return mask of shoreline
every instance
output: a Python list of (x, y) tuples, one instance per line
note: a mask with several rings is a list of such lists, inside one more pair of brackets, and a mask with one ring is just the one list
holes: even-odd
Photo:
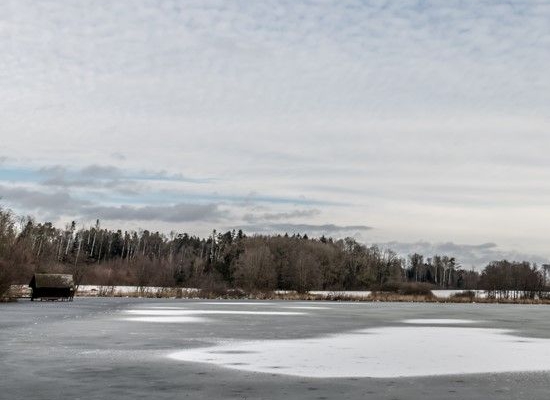
[[(507, 297), (503, 296), (497, 297), (489, 296), (487, 291), (481, 290), (432, 290), (430, 294), (402, 294), (393, 292), (375, 291), (312, 291), (304, 293), (283, 290), (246, 292), (240, 289), (214, 290), (191, 288), (145, 287), (141, 288), (134, 286), (109, 286), (81, 285), (74, 297), (87, 298), (91, 297), (110, 298), (159, 298), (172, 299), (239, 300), (324, 301), (331, 302), (338, 301), (361, 302), (391, 302), (414, 303), (468, 303), (491, 304), (550, 304), (550, 296), (541, 298), (524, 298), (517, 292), (513, 292), (514, 296)], [(3, 301), (13, 301), (30, 298), (30, 290), (24, 285), (13, 285), (11, 296)]]

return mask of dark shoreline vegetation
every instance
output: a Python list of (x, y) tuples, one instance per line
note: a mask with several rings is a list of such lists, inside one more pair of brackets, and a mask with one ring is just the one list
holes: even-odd
[[(374, 293), (364, 300), (377, 301), (527, 302), (534, 303), (549, 303), (547, 277), (550, 266), (502, 260), (490, 262), (481, 272), (464, 269), (455, 258), (445, 255), (429, 255), (411, 254), (404, 259), (391, 250), (361, 244), (352, 238), (334, 240), (326, 237), (310, 238), (306, 235), (278, 235), (246, 236), (242, 231), (214, 232), (209, 238), (202, 238), (184, 233), (163, 234), (146, 230), (128, 231), (102, 229), (98, 220), (94, 227), (78, 229), (75, 222), (62, 229), (56, 228), (50, 222), (38, 223), (30, 217), (17, 218), (8, 210), (0, 208), (0, 298), (9, 296), (10, 285), (26, 285), (35, 272), (72, 273), (77, 286), (86, 284), (110, 287), (127, 285), (142, 288), (150, 286), (166, 288), (166, 297), (182, 297), (177, 288), (199, 288), (196, 297), (209, 298), (237, 298), (322, 299), (308, 291), (319, 290), (334, 292), (328, 300), (354, 300), (341, 292), (370, 290)], [(467, 291), (447, 299), (436, 299), (430, 291), (434, 289), (458, 289)], [(487, 290), (487, 298), (479, 299), (472, 290)], [(277, 293), (276, 290), (289, 291), (285, 294)]]

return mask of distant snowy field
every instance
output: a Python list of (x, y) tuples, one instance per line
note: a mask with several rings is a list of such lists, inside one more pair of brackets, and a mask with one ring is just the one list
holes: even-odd
[[(156, 293), (165, 290), (169, 290), (173, 288), (156, 287), (150, 286), (146, 287), (130, 286), (109, 286), (87, 285), (81, 285), (78, 292), (82, 295), (96, 295), (102, 293), (111, 293), (115, 295), (126, 295), (136, 293)], [(326, 297), (338, 295), (350, 298), (367, 298), (373, 291), (309, 291), (310, 294), (322, 297)], [(439, 298), (450, 298), (452, 295), (465, 292), (464, 290), (432, 290), (432, 293)], [(476, 290), (476, 296), (481, 298), (486, 297), (486, 292), (481, 290)], [(181, 288), (185, 292), (197, 292), (201, 289), (195, 288)], [(291, 293), (291, 291), (278, 290), (274, 293), (283, 294)]]
[[(152, 294), (176, 288), (152, 287), (122, 286), (108, 286), (82, 285), (79, 288), (79, 293), (83, 295), (96, 295), (102, 293), (111, 293), (115, 295), (127, 295), (135, 293)], [(308, 291), (309, 294), (321, 297), (331, 297), (340, 296), (344, 298), (357, 299), (365, 299), (372, 294), (372, 291)], [(443, 299), (447, 299), (454, 295), (469, 292), (468, 290), (432, 290), (431, 292), (438, 298)], [(487, 298), (487, 292), (483, 290), (472, 290), (478, 298)], [(183, 292), (191, 293), (200, 291), (196, 288), (182, 288)], [(291, 291), (278, 290), (274, 293), (283, 294), (291, 293)]]

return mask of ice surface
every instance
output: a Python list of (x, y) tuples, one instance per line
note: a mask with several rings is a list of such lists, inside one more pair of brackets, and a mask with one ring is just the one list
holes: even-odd
[(239, 342), (207, 348), (192, 349), (173, 353), (168, 356), (177, 361), (209, 363), (236, 370), (319, 378), (362, 377), (384, 378), (484, 373), (536, 371), (550, 371), (550, 339), (539, 339), (516, 336), (509, 330), (451, 326), (406, 326), (367, 329), (341, 334), (317, 338), (289, 340), (274, 340)]

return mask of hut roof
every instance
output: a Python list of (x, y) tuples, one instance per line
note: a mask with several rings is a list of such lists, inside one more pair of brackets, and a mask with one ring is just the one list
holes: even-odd
[(73, 288), (74, 286), (73, 276), (69, 274), (34, 274), (29, 286), (33, 286), (37, 288), (66, 288), (68, 287)]

